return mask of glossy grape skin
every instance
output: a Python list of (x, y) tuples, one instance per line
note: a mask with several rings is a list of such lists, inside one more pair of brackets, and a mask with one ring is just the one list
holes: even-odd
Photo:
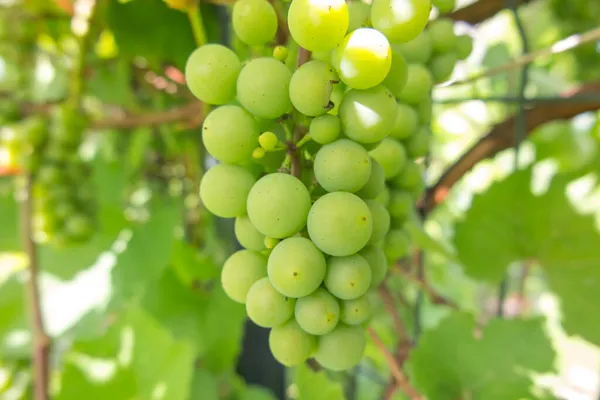
[(309, 295), (301, 298), (297, 300), (295, 308), (295, 316), (296, 320), (302, 329), (307, 332), (314, 335), (323, 335), (333, 330), (339, 321), (340, 309), (338, 300), (324, 288), (318, 288), (316, 291)]
[(236, 34), (240, 39), (244, 43), (255, 46), (263, 45), (268, 42), (272, 41), (276, 33), (278, 24), (276, 13), (272, 5), (266, 0), (237, 0), (234, 5), (232, 15), (232, 26)]
[(408, 64), (427, 64), (432, 54), (433, 50), (431, 39), (428, 31), (425, 30), (411, 41), (405, 43), (394, 45), (392, 47), (394, 51), (400, 51), (403, 55)]
[(417, 158), (426, 156), (429, 150), (430, 142), (430, 135), (429, 131), (427, 127), (421, 127), (417, 132), (405, 141), (406, 152), (409, 157), (413, 158)]
[(357, 192), (355, 194), (360, 197), (364, 199), (374, 199), (382, 192), (385, 187), (385, 177), (383, 169), (377, 161), (371, 157), (371, 171), (367, 183)]
[(349, 19), (348, 32), (351, 32), (365, 25), (370, 15), (370, 5), (360, 0), (352, 0), (347, 2), (347, 5), (349, 13)]
[(424, 178), (423, 177), (422, 167), (418, 164), (411, 160), (407, 160), (404, 167), (400, 173), (395, 177), (392, 183), (397, 188), (401, 189), (412, 190), (420, 185)]
[(432, 43), (433, 51), (441, 54), (447, 52), (452, 51), (456, 45), (456, 36), (454, 32), (454, 22), (448, 18), (439, 18), (431, 23), (428, 28), (429, 33)]
[(246, 310), (249, 318), (256, 324), (262, 327), (270, 328), (278, 326), (289, 320), (293, 315), (296, 299), (288, 298), (277, 291), (272, 285), (267, 277), (264, 277), (255, 282), (249, 289), (246, 299)]
[(341, 80), (349, 87), (355, 89), (367, 89), (380, 84), (385, 78), (390, 70), (392, 63), (392, 54), (390, 45), (385, 36), (375, 29), (367, 28), (360, 28), (347, 34), (344, 39), (336, 49), (333, 55), (332, 60), (334, 66), (338, 73)]
[(366, 245), (371, 236), (373, 223), (370, 211), (365, 202), (355, 195), (344, 192), (333, 192), (323, 196), (315, 202), (309, 212), (307, 225), (308, 233), (312, 241), (320, 250), (329, 255), (342, 256), (354, 254)]
[(345, 300), (355, 299), (366, 293), (370, 286), (371, 282), (371, 269), (367, 261), (361, 255), (355, 254), (350, 256), (338, 257), (330, 257), (327, 262), (327, 271), (324, 282), (327, 289), (331, 294), (340, 299)]
[(311, 199), (307, 189), (300, 180), (291, 175), (283, 173), (273, 173), (262, 177), (252, 188), (247, 197), (247, 206), (249, 218), (258, 231), (272, 238), (283, 238), (291, 236), (297, 233), (305, 226), (309, 210), (311, 206)]
[(236, 82), (241, 69), (241, 64), (237, 55), (231, 50), (224, 46), (216, 44), (208, 44), (200, 47), (191, 53), (187, 61), (185, 69), (185, 74), (187, 85), (191, 92), (199, 99), (207, 103), (217, 105), (226, 104), (235, 98), (236, 88)]
[(410, 246), (410, 240), (408, 234), (404, 230), (400, 229), (391, 229), (388, 233), (385, 239), (384, 244), (384, 252), (389, 262), (394, 262), (399, 259), (406, 256), (408, 254)]
[(413, 198), (409, 192), (397, 190), (394, 190), (391, 192), (390, 203), (388, 207), (390, 215), (394, 218), (399, 219), (405, 219), (409, 215), (413, 208), (414, 203)]
[(417, 112), (411, 107), (407, 105), (402, 103), (397, 103), (397, 115), (395, 123), (390, 135), (392, 137), (399, 140), (406, 139), (413, 135), (418, 129), (419, 125), (419, 118)]
[(317, 362), (325, 368), (330, 370), (337, 371), (349, 370), (361, 361), (366, 345), (366, 337), (364, 329), (358, 326), (349, 326), (345, 324), (338, 324), (338, 326), (331, 332), (319, 338), (317, 349), (314, 356)]
[(269, 335), (269, 344), (270, 350), (276, 360), (286, 367), (291, 367), (299, 365), (306, 361), (316, 349), (317, 343), (316, 337), (304, 331), (295, 320), (292, 319), (284, 324), (273, 328)]
[(216, 159), (222, 162), (232, 164), (241, 163), (250, 159), (253, 150), (256, 146), (259, 134), (258, 126), (252, 115), (242, 108), (234, 105), (227, 105), (216, 108), (208, 114), (204, 122), (202, 130), (202, 139), (207, 151)]
[(388, 266), (385, 254), (383, 250), (379, 246), (373, 245), (368, 245), (359, 252), (357, 253), (368, 261), (371, 271), (371, 280), (370, 289), (377, 288), (383, 281), (385, 277), (387, 272)]
[(288, 24), (290, 33), (293, 39), (302, 47), (312, 52), (318, 52), (332, 50), (341, 42), (348, 29), (349, 21), (349, 13), (345, 0), (322, 0), (318, 1), (310, 0), (293, 0), (290, 5), (288, 12)]
[(268, 264), (268, 275), (271, 282), (276, 289), (285, 296), (296, 298), (306, 296), (315, 291), (322, 283), (325, 275), (326, 265), (326, 261), (323, 254), (310, 240), (303, 237), (292, 237), (284, 240), (277, 244), (272, 251), (269, 257)]
[(368, 181), (371, 171), (371, 163), (369, 153), (360, 145), (348, 139), (340, 139), (332, 143), (326, 145), (321, 148), (316, 155), (313, 166), (315, 175), (320, 185), (326, 190), (330, 192), (339, 191), (355, 192), (362, 188)]
[(433, 5), (437, 8), (438, 8), (439, 12), (443, 14), (452, 12), (456, 6), (456, 0), (431, 0)]
[(350, 300), (345, 300), (341, 302), (340, 313), (340, 320), (347, 325), (359, 325), (365, 322), (370, 318), (372, 311), (372, 307), (368, 293), (356, 299)]
[(410, 41), (419, 35), (425, 28), (428, 22), (431, 9), (431, 5), (430, 0), (373, 0), (371, 8), (371, 18), (372, 26), (386, 35), (391, 42), (396, 43), (402, 43)]
[(252, 224), (248, 216), (246, 215), (235, 218), (234, 231), (237, 240), (244, 248), (257, 251), (265, 250), (264, 240), (265, 242), (265, 236), (256, 229)]
[(430, 124), (432, 116), (432, 99), (430, 93), (416, 105), (415, 108), (418, 114), (420, 123), (421, 125), (425, 125)]
[(418, 64), (410, 64), (408, 68), (408, 77), (407, 82), (399, 98), (403, 102), (410, 104), (417, 104), (424, 100), (428, 97), (433, 85), (433, 78), (430, 72), (425, 66)]
[(205, 207), (212, 213), (223, 218), (233, 218), (246, 214), (246, 199), (256, 180), (249, 171), (239, 166), (223, 164), (218, 164), (209, 169), (204, 175), (200, 183), (200, 197)]
[(473, 39), (471, 36), (464, 34), (466, 35), (458, 35), (456, 39), (456, 49), (455, 47), (456, 54), (459, 60), (463, 60), (469, 57), (473, 49)]
[(277, 118), (291, 110), (291, 102), (289, 96), (289, 87), (292, 74), (288, 68), (281, 62), (273, 58), (266, 57), (251, 60), (244, 66), (239, 74), (237, 81), (237, 98), (241, 105), (254, 115), (258, 117), (269, 119), (273, 119)]
[(396, 176), (402, 169), (406, 160), (406, 152), (402, 144), (395, 140), (390, 138), (385, 138), (379, 146), (370, 152), (370, 155), (379, 162), (384, 172), (384, 177), (388, 180)]
[(432, 77), (434, 82), (439, 83), (444, 82), (450, 79), (454, 70), (457, 60), (457, 56), (452, 52), (447, 52), (445, 53), (434, 56), (430, 62), (429, 67)]
[(408, 65), (404, 57), (401, 52), (397, 51), (392, 51), (392, 63), (389, 72), (382, 83), (395, 97), (399, 97), (406, 83), (408, 76)]
[(341, 123), (338, 117), (330, 114), (325, 114), (317, 117), (312, 120), (309, 127), (309, 133), (314, 141), (323, 145), (328, 144), (336, 140), (340, 134), (341, 130)]
[(226, 294), (233, 300), (244, 305), (250, 287), (257, 281), (267, 275), (267, 258), (263, 255), (255, 251), (249, 250), (240, 250), (230, 256), (224, 263), (221, 274), (221, 284)]
[(365, 202), (369, 208), (371, 212), (373, 220), (373, 229), (371, 237), (369, 243), (373, 244), (383, 240), (389, 229), (390, 225), (390, 215), (385, 207), (378, 202), (374, 200), (365, 200)]
[(369, 89), (361, 90), (351, 90), (345, 94), (339, 109), (339, 114), (342, 125), (342, 129), (349, 138), (358, 142), (367, 144), (381, 141), (391, 130), (395, 121), (397, 109), (395, 99), (389, 90), (383, 86), (380, 85)]
[(258, 138), (259, 144), (263, 149), (268, 151), (272, 150), (278, 145), (279, 141), (279, 140), (276, 134), (272, 132), (263, 132)]
[(331, 65), (323, 61), (317, 60), (313, 60), (304, 64), (297, 69), (292, 76), (289, 88), (289, 95), (293, 106), (304, 115), (315, 117), (324, 114), (331, 109), (330, 102), (330, 98), (333, 87), (333, 82), (338, 80), (337, 75)]

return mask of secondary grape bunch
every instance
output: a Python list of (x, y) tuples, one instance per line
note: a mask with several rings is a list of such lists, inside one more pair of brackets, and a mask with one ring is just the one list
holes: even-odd
[[(204, 207), (221, 218), (235, 218), (235, 237), (244, 248), (231, 255), (224, 264), (221, 277), (223, 289), (233, 300), (245, 304), (248, 316), (259, 326), (271, 328), (269, 343), (274, 357), (286, 366), (294, 366), (314, 357), (323, 367), (333, 370), (349, 370), (361, 360), (367, 342), (364, 328), (375, 310), (374, 290), (384, 279), (389, 266), (409, 253), (409, 238), (402, 226), (415, 213), (415, 203), (425, 188), (421, 163), (429, 148), (429, 125), (432, 110), (431, 89), (438, 77), (432, 57), (456, 52), (459, 44), (433, 44), (433, 37), (448, 33), (444, 21), (440, 28), (426, 28), (431, 8), (430, 0), (374, 0), (371, 5), (357, 1), (331, 0), (292, 0), (286, 13), (291, 40), (313, 55), (293, 71), (285, 62), (289, 53), (285, 47), (274, 46), (273, 56), (242, 60), (230, 48), (217, 44), (202, 45), (190, 55), (185, 69), (188, 88), (201, 100), (216, 107), (208, 114), (201, 131), (207, 152), (220, 163), (206, 171), (199, 188)], [(241, 41), (254, 48), (271, 45), (278, 29), (275, 11), (267, 0), (241, 0), (233, 8), (233, 30)], [(414, 12), (402, 15), (390, 14), (389, 9), (398, 6), (410, 7)]]

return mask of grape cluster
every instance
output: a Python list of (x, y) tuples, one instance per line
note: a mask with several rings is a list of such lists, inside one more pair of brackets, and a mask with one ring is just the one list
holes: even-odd
[[(249, 318), (262, 327), (271, 328), (269, 343), (274, 357), (286, 366), (298, 365), (313, 356), (326, 369), (346, 370), (360, 362), (366, 343), (364, 327), (373, 312), (373, 291), (384, 279), (389, 265), (408, 253), (409, 241), (403, 227), (425, 185), (420, 161), (428, 150), (433, 80), (428, 61), (433, 51), (419, 61), (404, 54), (421, 50), (414, 42), (424, 40), (431, 7), (429, 0), (375, 0), (370, 4), (340, 0), (291, 0), (288, 11), (288, 28), (294, 42), (313, 55), (293, 71), (283, 62), (289, 56), (286, 47), (276, 46), (271, 57), (260, 57), (242, 62), (233, 50), (218, 44), (202, 45), (191, 54), (186, 65), (186, 79), (191, 92), (202, 101), (217, 106), (207, 116), (202, 128), (202, 139), (208, 153), (219, 162), (205, 173), (200, 185), (200, 196), (208, 211), (222, 218), (235, 218), (235, 237), (244, 248), (230, 256), (223, 266), (221, 280), (225, 292), (236, 302), (245, 304)], [(277, 31), (277, 15), (268, 0), (239, 0), (233, 7), (233, 29), (240, 40), (251, 47), (270, 45)], [(411, 13), (390, 13), (398, 2), (411, 9)]]

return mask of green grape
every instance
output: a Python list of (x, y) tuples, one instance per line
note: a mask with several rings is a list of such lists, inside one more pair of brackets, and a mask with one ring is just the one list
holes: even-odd
[(23, 138), (30, 146), (34, 148), (38, 148), (42, 145), (47, 141), (49, 135), (45, 120), (41, 117), (37, 116), (32, 116), (23, 121), (23, 133), (22, 131)]
[(279, 142), (277, 135), (272, 132), (264, 132), (259, 136), (258, 140), (261, 147), (265, 150), (269, 151), (275, 149)]
[(316, 52), (332, 50), (341, 42), (348, 29), (349, 21), (349, 13), (345, 0), (293, 0), (290, 5), (288, 12), (288, 24), (290, 33), (293, 39), (302, 47), (309, 51)]
[(397, 110), (396, 103), (393, 96), (390, 91), (383, 86), (380, 85), (369, 89), (361, 90), (351, 90), (346, 93), (340, 106), (339, 113), (342, 129), (349, 138), (361, 143), (375, 143), (381, 141), (391, 130), (395, 121)]
[(295, 319), (303, 330), (313, 335), (323, 335), (333, 330), (339, 321), (340, 309), (338, 300), (324, 288), (318, 288), (316, 291), (309, 295), (298, 299), (295, 308)]
[(472, 52), (473, 48), (473, 38), (469, 35), (458, 35), (456, 39), (456, 47), (455, 49), (458, 60), (463, 60), (469, 57)]
[(318, 152), (314, 160), (314, 173), (317, 180), (324, 189), (329, 192), (340, 191), (355, 192), (362, 188), (368, 182), (371, 171), (371, 165), (369, 153), (360, 145), (348, 139), (340, 139), (332, 143), (323, 146)]
[(389, 188), (385, 185), (384, 190), (374, 199), (384, 206), (388, 206), (390, 199), (390, 192)]
[(385, 177), (383, 169), (377, 161), (371, 157), (371, 171), (367, 183), (357, 192), (355, 194), (364, 199), (374, 199), (382, 192), (385, 187)]
[(389, 213), (393, 218), (400, 219), (405, 219), (409, 215), (413, 208), (413, 199), (410, 193), (405, 191), (395, 190), (391, 192), (389, 208)]
[(45, 164), (39, 168), (36, 181), (43, 185), (52, 186), (64, 183), (65, 181), (65, 176), (62, 170), (58, 166), (51, 164)]
[(403, 55), (408, 64), (427, 64), (431, 56), (433, 51), (431, 39), (428, 31), (424, 30), (414, 39), (405, 43), (394, 45), (392, 46), (393, 50), (399, 50)]
[(76, 211), (75, 206), (72, 202), (60, 202), (54, 207), (53, 211), (56, 218), (60, 220), (64, 220), (66, 219)]
[(339, 257), (334, 256), (329, 258), (327, 264), (327, 271), (324, 282), (325, 286), (329, 292), (339, 299), (345, 300), (354, 299), (359, 297), (366, 293), (371, 283), (371, 269), (369, 263), (361, 255), (356, 254), (352, 255)]
[(386, 275), (388, 267), (386, 258), (385, 254), (382, 249), (378, 246), (372, 245), (368, 245), (359, 252), (357, 253), (361, 256), (368, 262), (371, 270), (371, 280), (370, 289), (374, 289), (378, 287), (384, 279)]
[(297, 69), (292, 76), (289, 87), (289, 96), (294, 107), (303, 114), (309, 116), (318, 116), (324, 114), (331, 109), (330, 98), (334, 82), (338, 80), (337, 75), (331, 65), (323, 61), (313, 60), (304, 64)]
[(290, 80), (292, 75), (289, 69), (282, 63), (273, 58), (265, 58), (253, 59), (244, 66), (239, 74), (237, 81), (237, 98), (241, 105), (257, 117), (272, 119), (277, 118), (291, 110), (291, 102), (289, 96), (289, 92)]
[(340, 320), (347, 325), (359, 325), (365, 322), (371, 315), (372, 311), (372, 307), (368, 293), (358, 298), (350, 300), (345, 300), (341, 302), (340, 313)]
[(265, 249), (265, 236), (256, 229), (252, 224), (248, 216), (240, 216), (235, 219), (234, 230), (237, 241), (245, 248), (251, 250), (260, 251)]
[(418, 36), (425, 28), (428, 22), (431, 8), (430, 0), (373, 0), (371, 8), (371, 18), (372, 26), (386, 35), (391, 42), (400, 43), (408, 42)]
[(54, 140), (51, 140), (44, 149), (44, 155), (47, 161), (58, 164), (66, 162), (72, 153), (72, 148), (66, 147), (58, 141)]
[(411, 190), (419, 186), (422, 181), (423, 183), (423, 174), (421, 166), (412, 160), (409, 159), (400, 173), (394, 178), (393, 183), (395, 187), (400, 189)]
[(317, 343), (316, 337), (304, 331), (297, 322), (292, 319), (283, 325), (274, 328), (270, 331), (269, 338), (269, 345), (271, 352), (276, 360), (286, 367), (290, 367), (299, 365), (306, 361), (316, 349)]
[(87, 215), (80, 213), (70, 215), (65, 221), (63, 229), (66, 236), (71, 240), (81, 241), (87, 239), (92, 235), (93, 231), (93, 227), (90, 219)]
[(321, 252), (310, 240), (303, 237), (292, 237), (284, 240), (277, 244), (270, 254), (268, 261), (268, 275), (272, 284), (279, 292), (288, 297), (297, 298), (306, 296), (315, 291), (322, 283), (325, 275), (326, 265), (325, 257)]
[(432, 99), (429, 95), (419, 103), (416, 108), (421, 125), (426, 125), (431, 122), (432, 112)]
[(340, 134), (341, 130), (341, 124), (339, 119), (336, 115), (325, 114), (317, 117), (312, 120), (309, 127), (309, 133), (312, 139), (316, 142), (323, 145), (328, 144), (336, 140)]
[(259, 135), (259, 131), (258, 126), (252, 115), (242, 108), (235, 105), (225, 105), (215, 109), (209, 113), (204, 122), (202, 130), (202, 139), (206, 149), (214, 158), (224, 163), (233, 164), (245, 162), (252, 156), (252, 152), (256, 145)]
[(370, 11), (370, 5), (360, 0), (347, 1), (347, 5), (349, 14), (349, 19), (348, 32), (351, 32), (361, 27), (366, 24), (369, 17)]
[(404, 230), (400, 229), (391, 229), (388, 233), (385, 239), (384, 246), (384, 252), (389, 262), (394, 262), (399, 259), (408, 255), (409, 250), (410, 246), (410, 240), (408, 234)]
[(393, 138), (403, 140), (401, 139), (406, 139), (413, 135), (417, 131), (419, 124), (419, 118), (417, 112), (411, 107), (407, 105), (402, 103), (398, 103), (397, 108), (397, 115), (395, 123), (393, 128), (390, 134)]
[(276, 12), (271, 4), (266, 0), (239, 0), (234, 3), (231, 22), (234, 31), (241, 41), (249, 45), (256, 46), (262, 45), (273, 40), (276, 33), (278, 24)]
[(222, 218), (233, 218), (246, 214), (246, 199), (255, 182), (255, 179), (250, 172), (243, 168), (238, 166), (223, 164), (218, 164), (208, 170), (204, 175), (200, 183), (200, 196), (203, 203), (210, 212)]
[(315, 202), (309, 212), (307, 226), (309, 235), (314, 244), (322, 251), (327, 254), (337, 256), (344, 256), (354, 254), (367, 244), (372, 234), (372, 216), (368, 207), (365, 202), (355, 195), (345, 192), (333, 192), (323, 196)]
[(272, 238), (283, 238), (291, 236), (297, 233), (305, 226), (309, 210), (311, 206), (311, 199), (308, 190), (300, 180), (291, 175), (283, 173), (273, 173), (262, 177), (252, 188), (247, 199), (248, 216), (258, 231)]
[(371, 212), (373, 220), (373, 229), (371, 237), (369, 243), (373, 244), (383, 240), (389, 229), (390, 225), (390, 215), (385, 207), (378, 202), (374, 200), (365, 200), (365, 202), (369, 208)]
[(249, 289), (246, 299), (246, 309), (248, 317), (256, 324), (262, 327), (271, 328), (281, 325), (290, 319), (293, 315), (296, 299), (286, 297), (277, 291), (272, 285), (267, 277), (264, 277), (255, 282)]
[(426, 156), (429, 149), (430, 142), (429, 137), (429, 131), (427, 127), (421, 127), (415, 134), (405, 141), (406, 153), (412, 158), (417, 158)]
[(350, 326), (343, 324), (338, 324), (338, 326), (331, 332), (320, 337), (315, 355), (316, 361), (325, 368), (330, 370), (337, 371), (349, 370), (358, 364), (362, 358), (366, 345), (366, 337), (364, 329), (359, 326)]
[(281, 240), (279, 239), (267, 237), (265, 237), (264, 244), (264, 246), (268, 249), (273, 249)]
[(343, 83), (335, 84), (331, 93), (330, 100), (334, 105), (332, 109), (327, 112), (327, 114), (337, 116), (339, 113), (339, 109), (345, 94), (345, 86)]
[(393, 178), (400, 172), (403, 167), (406, 160), (406, 152), (402, 144), (395, 140), (390, 138), (385, 138), (379, 146), (370, 152), (370, 155), (382, 166), (386, 180)]
[(448, 53), (439, 54), (433, 57), (429, 65), (429, 68), (434, 81), (434, 82), (439, 83), (444, 82), (450, 79), (454, 70), (457, 60), (457, 56), (452, 52), (446, 52)]
[(224, 263), (221, 274), (221, 282), (224, 292), (234, 301), (244, 304), (251, 286), (260, 279), (267, 275), (267, 258), (263, 255), (255, 251), (249, 250), (241, 250), (232, 254)]
[(355, 89), (367, 89), (379, 85), (385, 78), (390, 70), (392, 63), (392, 55), (389, 43), (385, 36), (377, 30), (370, 28), (360, 28), (347, 34), (335, 51), (333, 55), (333, 64), (343, 82), (349, 87)]
[(456, 6), (456, 0), (431, 0), (432, 4), (438, 9), (441, 14), (444, 14), (452, 12)]
[(434, 52), (443, 53), (452, 51), (455, 47), (457, 42), (455, 33), (454, 32), (454, 22), (448, 18), (438, 18), (431, 23), (428, 28), (429, 34), (431, 39)]
[(391, 67), (387, 75), (382, 84), (395, 96), (393, 97), (399, 97), (406, 83), (408, 76), (408, 65), (402, 53), (397, 51), (392, 51), (392, 60)]
[(408, 69), (408, 75), (407, 82), (399, 98), (403, 102), (410, 104), (417, 104), (427, 98), (433, 86), (433, 79), (430, 72), (425, 66), (418, 64), (409, 64)]
[(287, 47), (279, 45), (273, 49), (273, 58), (274, 58), (282, 62), (286, 62), (289, 53)]
[(185, 74), (187, 85), (191, 92), (199, 99), (207, 103), (219, 105), (228, 103), (235, 98), (236, 86), (236, 82), (241, 69), (241, 64), (237, 55), (231, 50), (224, 46), (216, 44), (208, 44), (200, 47), (190, 54), (185, 67)]
[(252, 152), (252, 157), (255, 159), (261, 159), (265, 157), (266, 153), (266, 151), (261, 147), (256, 147)]

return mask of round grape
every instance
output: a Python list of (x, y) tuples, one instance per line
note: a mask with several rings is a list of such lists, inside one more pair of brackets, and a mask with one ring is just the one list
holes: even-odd
[(338, 300), (326, 290), (323, 288), (318, 288), (316, 291), (309, 295), (301, 298), (297, 300), (295, 308), (295, 319), (303, 330), (313, 335), (323, 335), (333, 330), (337, 324), (339, 319), (340, 311)]
[(324, 282), (328, 291), (336, 297), (343, 300), (355, 299), (366, 293), (370, 286), (371, 282), (371, 269), (368, 263), (362, 256), (355, 254), (350, 256), (338, 257), (330, 257), (327, 263), (327, 271)]
[(350, 300), (345, 300), (341, 302), (340, 313), (340, 320), (347, 325), (359, 325), (365, 322), (371, 315), (372, 311), (372, 307), (368, 293), (358, 298)]
[(403, 55), (408, 64), (421, 64), (425, 65), (429, 60), (433, 51), (431, 40), (428, 30), (425, 30), (412, 40), (405, 43), (393, 45), (393, 50), (399, 50)]
[(392, 63), (392, 55), (389, 43), (385, 36), (377, 30), (369, 28), (360, 28), (347, 34), (344, 39), (336, 49), (333, 56), (333, 64), (337, 71), (341, 79), (348, 87), (356, 89), (367, 89), (380, 84), (385, 78), (390, 70)]
[(410, 193), (405, 191), (395, 190), (391, 192), (389, 208), (389, 212), (392, 217), (398, 219), (405, 219), (409, 215), (413, 208), (413, 199)]
[(307, 226), (309, 235), (314, 244), (323, 252), (330, 255), (343, 256), (354, 254), (367, 244), (372, 234), (372, 216), (368, 207), (365, 202), (355, 195), (345, 192), (333, 192), (323, 196), (315, 202), (309, 212)]
[(359, 363), (363, 355), (366, 345), (366, 338), (364, 329), (358, 326), (350, 326), (343, 324), (338, 324), (338, 326), (331, 332), (319, 338), (317, 349), (315, 353), (315, 360), (325, 368), (335, 371), (341, 371), (350, 369)]
[(256, 116), (263, 118), (272, 119), (277, 118), (291, 110), (291, 102), (289, 96), (289, 87), (292, 74), (288, 68), (282, 63), (273, 58), (268, 58), (264, 57), (251, 60), (242, 69), (237, 80), (237, 97), (242, 106)]
[(312, 120), (309, 127), (309, 133), (314, 141), (323, 145), (328, 144), (336, 140), (341, 131), (341, 124), (339, 118), (333, 115), (325, 114), (317, 117)]
[(397, 108), (397, 115), (395, 123), (393, 128), (390, 134), (393, 138), (403, 140), (401, 139), (406, 139), (413, 135), (417, 131), (419, 123), (419, 118), (417, 112), (411, 107), (407, 105), (402, 103), (398, 103)]
[(338, 80), (337, 75), (331, 65), (325, 62), (317, 60), (313, 60), (304, 64), (297, 69), (292, 76), (289, 88), (289, 96), (294, 107), (303, 114), (309, 116), (318, 116), (324, 114), (331, 109), (330, 98), (333, 86), (333, 82)]
[(431, 22), (428, 28), (429, 34), (431, 39), (434, 52), (445, 53), (453, 50), (456, 45), (457, 40), (454, 31), (454, 22), (448, 18), (439, 18)]
[(433, 5), (439, 10), (439, 12), (443, 14), (452, 12), (456, 6), (456, 0), (431, 0)]
[(370, 155), (382, 166), (386, 180), (393, 178), (400, 172), (403, 167), (406, 160), (406, 152), (402, 144), (395, 140), (390, 138), (385, 138), (379, 146), (370, 152)]
[(394, 229), (389, 231), (385, 239), (384, 246), (384, 252), (389, 262), (393, 262), (407, 255), (409, 251), (410, 246), (410, 242), (408, 234), (404, 230), (400, 229)]
[(256, 229), (252, 224), (248, 216), (244, 215), (236, 218), (234, 226), (234, 230), (236, 238), (240, 245), (247, 249), (258, 251), (264, 250), (265, 248), (264, 242), (265, 236)]
[(376, 243), (383, 240), (389, 229), (390, 225), (390, 215), (385, 207), (378, 202), (374, 200), (365, 200), (365, 202), (369, 208), (371, 212), (373, 220), (373, 229), (371, 237), (369, 243)]
[(347, 5), (349, 13), (349, 19), (348, 32), (351, 32), (357, 29), (362, 27), (366, 24), (369, 17), (370, 11), (370, 5), (360, 0), (347, 1)]
[(402, 189), (411, 190), (419, 186), (422, 181), (423, 183), (423, 174), (421, 166), (409, 159), (400, 173), (394, 178), (393, 183), (396, 188)]
[(278, 60), (282, 62), (285, 62), (287, 58), (289, 53), (287, 47), (279, 45), (273, 49), (273, 57)]
[(274, 328), (270, 331), (269, 338), (269, 345), (271, 352), (276, 360), (286, 367), (291, 367), (299, 365), (306, 361), (316, 349), (317, 343), (316, 337), (304, 331), (297, 322), (292, 319), (283, 325)]
[(426, 125), (431, 122), (432, 112), (432, 100), (430, 94), (416, 105), (416, 110), (418, 114), (421, 125)]
[(267, 249), (273, 249), (281, 240), (279, 239), (267, 237), (265, 237), (264, 244)]
[(210, 212), (222, 218), (233, 218), (246, 214), (246, 199), (255, 182), (255, 179), (250, 172), (239, 166), (223, 164), (218, 164), (208, 170), (204, 175), (200, 183), (200, 196), (203, 203)]
[(311, 206), (311, 200), (308, 190), (300, 180), (291, 175), (283, 173), (273, 173), (262, 177), (251, 189), (247, 197), (247, 206), (249, 218), (258, 231), (272, 238), (283, 238), (291, 236), (298, 232), (305, 226), (309, 210)]
[(259, 133), (258, 126), (252, 115), (242, 108), (235, 105), (226, 105), (217, 108), (208, 114), (204, 122), (202, 130), (202, 139), (207, 151), (216, 159), (222, 162), (232, 164), (246, 162), (251, 156), (253, 150), (256, 146)]
[(244, 304), (250, 287), (257, 281), (267, 275), (267, 258), (258, 252), (250, 250), (240, 250), (231, 255), (224, 263), (221, 274), (221, 283), (224, 291), (234, 301)]
[(391, 42), (398, 42), (403, 43), (411, 40), (418, 36), (425, 28), (428, 22), (431, 9), (431, 5), (430, 0), (373, 0), (371, 8), (371, 18), (372, 26), (386, 35)]
[(378, 246), (372, 245), (368, 245), (359, 252), (358, 254), (367, 260), (371, 269), (371, 280), (370, 289), (377, 288), (383, 281), (386, 275), (388, 267), (386, 258), (385, 254), (382, 249)]
[(399, 97), (406, 83), (408, 76), (408, 65), (402, 53), (397, 51), (392, 51), (392, 62), (390, 70), (388, 74), (383, 82), (383, 84), (395, 97)]
[(382, 192), (385, 187), (385, 177), (383, 169), (377, 161), (371, 157), (371, 171), (367, 183), (357, 192), (355, 194), (364, 199), (374, 199)]
[(236, 88), (236, 82), (241, 69), (241, 64), (237, 55), (231, 50), (224, 46), (216, 44), (208, 44), (200, 47), (190, 54), (185, 67), (185, 76), (188, 88), (199, 99), (207, 103), (219, 105), (228, 103), (235, 98)]
[(427, 127), (421, 127), (416, 133), (405, 141), (406, 153), (412, 158), (417, 158), (426, 156), (429, 149), (430, 141), (429, 136), (429, 131)]
[(332, 143), (323, 146), (318, 152), (314, 161), (314, 172), (318, 182), (324, 189), (330, 192), (338, 191), (355, 192), (362, 188), (368, 182), (371, 170), (371, 165), (369, 153), (360, 145), (348, 139), (340, 139)]
[(339, 113), (342, 129), (349, 138), (361, 143), (375, 143), (381, 141), (391, 130), (395, 121), (397, 110), (396, 103), (394, 98), (390, 91), (383, 86), (380, 85), (369, 89), (361, 90), (351, 90), (346, 93), (340, 106)]
[(451, 52), (440, 54), (433, 57), (430, 63), (429, 68), (434, 81), (434, 82), (439, 83), (444, 82), (450, 79), (454, 70), (457, 60), (457, 56)]
[(263, 132), (258, 138), (259, 143), (261, 147), (265, 150), (269, 151), (274, 149), (277, 145), (279, 141), (278, 137), (272, 132)]
[(234, 31), (241, 41), (249, 45), (256, 46), (264, 45), (266, 43), (272, 41), (276, 33), (278, 24), (276, 13), (272, 5), (266, 0), (239, 0), (234, 3), (232, 15), (232, 26)]
[(417, 104), (427, 98), (433, 86), (433, 79), (430, 72), (425, 66), (418, 64), (410, 64), (408, 67), (408, 77), (407, 82), (399, 98), (403, 102), (410, 104)]
[(290, 5), (288, 12), (288, 24), (290, 33), (293, 39), (302, 47), (310, 51), (315, 52), (326, 51), (334, 49), (342, 40), (347, 31), (349, 23), (349, 13), (345, 0), (322, 0), (318, 1), (310, 0), (293, 0)]
[(262, 327), (269, 328), (278, 326), (286, 322), (292, 317), (295, 305), (296, 299), (288, 298), (277, 291), (272, 285), (267, 277), (264, 277), (255, 282), (249, 289), (246, 299), (246, 308), (248, 316), (254, 323)]
[(456, 41), (456, 54), (459, 60), (463, 60), (469, 57), (473, 49), (473, 39), (471, 36), (464, 34), (466, 35), (461, 35), (457, 36)]

